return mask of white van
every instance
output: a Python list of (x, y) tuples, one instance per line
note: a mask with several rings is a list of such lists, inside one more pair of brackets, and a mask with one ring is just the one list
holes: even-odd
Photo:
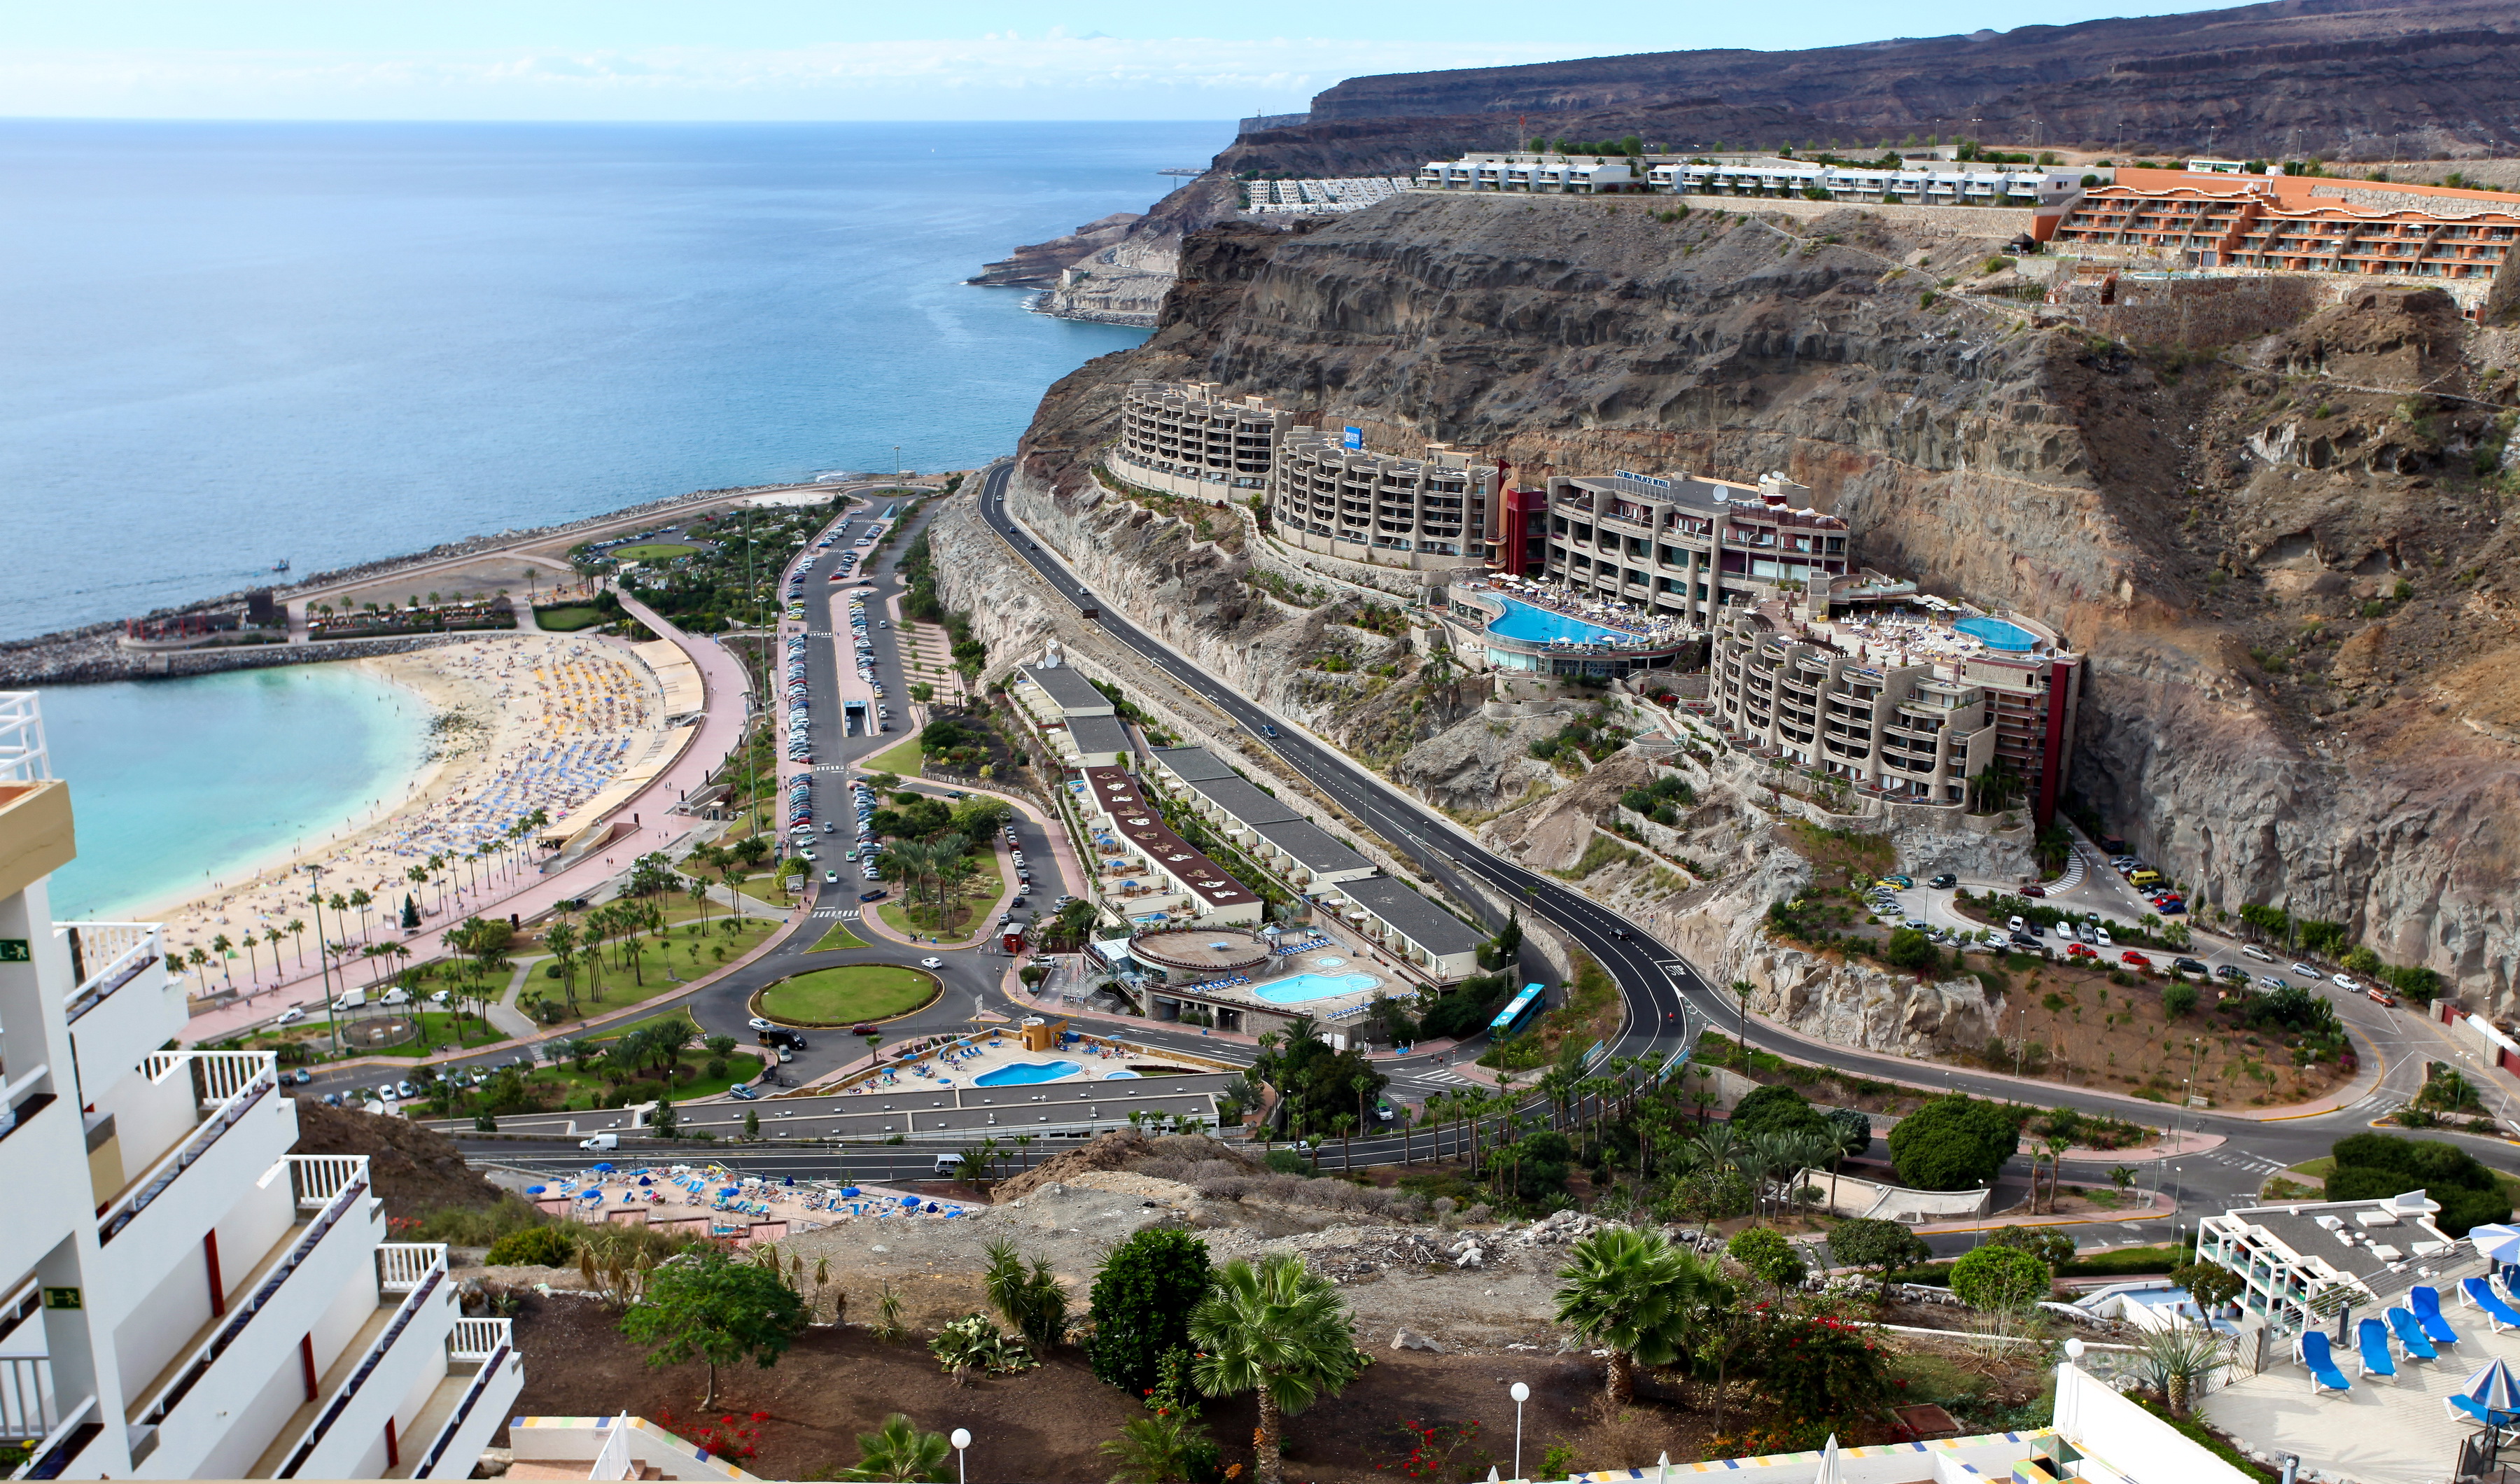
[(619, 1136), (613, 1133), (602, 1133), (580, 1142), (579, 1148), (587, 1150), (613, 1150), (619, 1147)]
[(943, 1177), (959, 1176), (964, 1157), (959, 1153), (940, 1153), (935, 1156), (934, 1167), (936, 1175)]
[(385, 991), (378, 1000), (379, 1006), (389, 1007), (403, 1006), (410, 1003), (410, 997), (404, 989), (398, 986)]
[(354, 988), (346, 991), (334, 1002), (332, 1008), (337, 1011), (347, 1011), (365, 1007), (367, 1003), (367, 993), (365, 989)]

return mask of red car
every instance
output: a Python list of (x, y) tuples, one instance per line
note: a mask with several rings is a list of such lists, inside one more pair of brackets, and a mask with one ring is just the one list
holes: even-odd
[(2099, 956), (2093, 949), (2079, 943), (2067, 945), (2066, 954), (2069, 959), (2087, 957), (2097, 960)]
[(2019, 894), (2024, 897), (2035, 898), (2043, 898), (2048, 894), (2042, 885), (2032, 884), (2021, 888)]
[(2132, 949), (2121, 954), (2121, 962), (2134, 967), (2149, 969), (2153, 964), (2147, 956)]

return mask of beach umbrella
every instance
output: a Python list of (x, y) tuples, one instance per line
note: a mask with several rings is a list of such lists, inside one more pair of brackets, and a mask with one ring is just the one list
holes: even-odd
[(2472, 1228), (2467, 1235), (2479, 1254), (2490, 1261), (2500, 1264), (2520, 1262), (2520, 1228), (2504, 1224), (2487, 1224)]
[(1839, 1445), (1833, 1431), (1827, 1437), (1813, 1484), (1846, 1484), (1840, 1459)]
[(537, 1184), (527, 1187), (525, 1193), (532, 1195), (536, 1195), (544, 1193), (548, 1188), (544, 1185)]
[(616, 1167), (610, 1162), (602, 1162), (592, 1166), (593, 1171), (603, 1173), (612, 1172)]
[(2497, 1413), (2520, 1414), (2520, 1376), (2516, 1376), (2504, 1361), (2498, 1359), (2483, 1367), (2461, 1383), (2457, 1393)]

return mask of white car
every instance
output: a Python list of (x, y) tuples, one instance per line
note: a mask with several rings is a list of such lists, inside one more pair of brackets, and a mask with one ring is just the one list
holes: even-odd
[(928, 957), (921, 961), (922, 967), (929, 968), (937, 968), (943, 966), (942, 958), (935, 957)]
[(276, 1018), (274, 1023), (284, 1025), (293, 1023), (304, 1018), (305, 1012), (302, 1008), (292, 1007), (281, 1012)]
[(2274, 958), (2271, 953), (2255, 944), (2242, 944), (2239, 951), (2246, 957), (2262, 962), (2272, 963)]
[(2362, 987), (2359, 982), (2350, 976), (2341, 972), (2330, 976), (2330, 982), (2342, 989), (2353, 992), (2359, 992)]
[(2315, 966), (2297, 962), (2290, 966), (2291, 971), (2314, 980), (2321, 978), (2323, 974)]
[(746, 1025), (756, 1031), (768, 1031), (781, 1028), (776, 1022), (757, 1016), (747, 1018)]

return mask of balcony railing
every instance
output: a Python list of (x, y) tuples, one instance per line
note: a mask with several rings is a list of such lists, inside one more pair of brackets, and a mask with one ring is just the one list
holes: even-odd
[(446, 1264), (447, 1246), (442, 1243), (382, 1243), (376, 1249), (380, 1290), (387, 1292), (407, 1292), (415, 1289), (427, 1281), (431, 1273), (442, 1270)]
[[(228, 1322), (219, 1328), (142, 1415), (145, 1424), (159, 1425), (215, 1363), (243, 1334), (252, 1319), (278, 1295), (286, 1282), (313, 1253), (328, 1234), (356, 1207), (369, 1187), (362, 1168), (353, 1179), (340, 1184), (317, 1219), (312, 1221), (282, 1261), (274, 1266), (251, 1295), (232, 1310)], [(367, 1162), (362, 1156), (310, 1156), (322, 1160), (341, 1160), (361, 1167)]]
[(41, 1063), (10, 1082), (0, 1092), (0, 1139), (4, 1139), (24, 1120), (55, 1100), (53, 1094), (34, 1090), (49, 1077), (49, 1063)]
[(275, 1089), (276, 1057), (268, 1053), (153, 1053), (143, 1065), (153, 1083), (181, 1073), (190, 1062), (200, 1100), (212, 1110), (129, 1192), (106, 1210), (100, 1221), (99, 1243), (110, 1243), (188, 1168), (211, 1148), (221, 1137)]
[(83, 1401), (39, 1443), (30, 1462), (22, 1469), (19, 1477), (30, 1479), (59, 1478), (91, 1441), (103, 1431), (96, 1399), (92, 1396)]
[(461, 1400), (411, 1474), (415, 1478), (430, 1477), (480, 1400), (503, 1371), (521, 1368), (521, 1357), (514, 1354), (506, 1334), (509, 1322), (462, 1321), (466, 1324), (495, 1323), (500, 1327), (501, 1336), (494, 1350), (486, 1356)]
[(55, 1410), (49, 1358), (37, 1356), (0, 1357), (0, 1441), (21, 1442), (39, 1440), (50, 1434), (59, 1421)]
[(439, 1258), (435, 1267), (413, 1288), (384, 1330), (381, 1333), (334, 1398), (289, 1455), (287, 1462), (276, 1472), (279, 1478), (293, 1478), (357, 1396), (362, 1388), (445, 1278), (444, 1246), (433, 1247)]
[(56, 924), (56, 933), (68, 939), (71, 952), (74, 977), (80, 982), (66, 1001), (66, 1018), (73, 1023), (146, 969), (162, 953), (161, 926), (154, 923), (71, 922)]

